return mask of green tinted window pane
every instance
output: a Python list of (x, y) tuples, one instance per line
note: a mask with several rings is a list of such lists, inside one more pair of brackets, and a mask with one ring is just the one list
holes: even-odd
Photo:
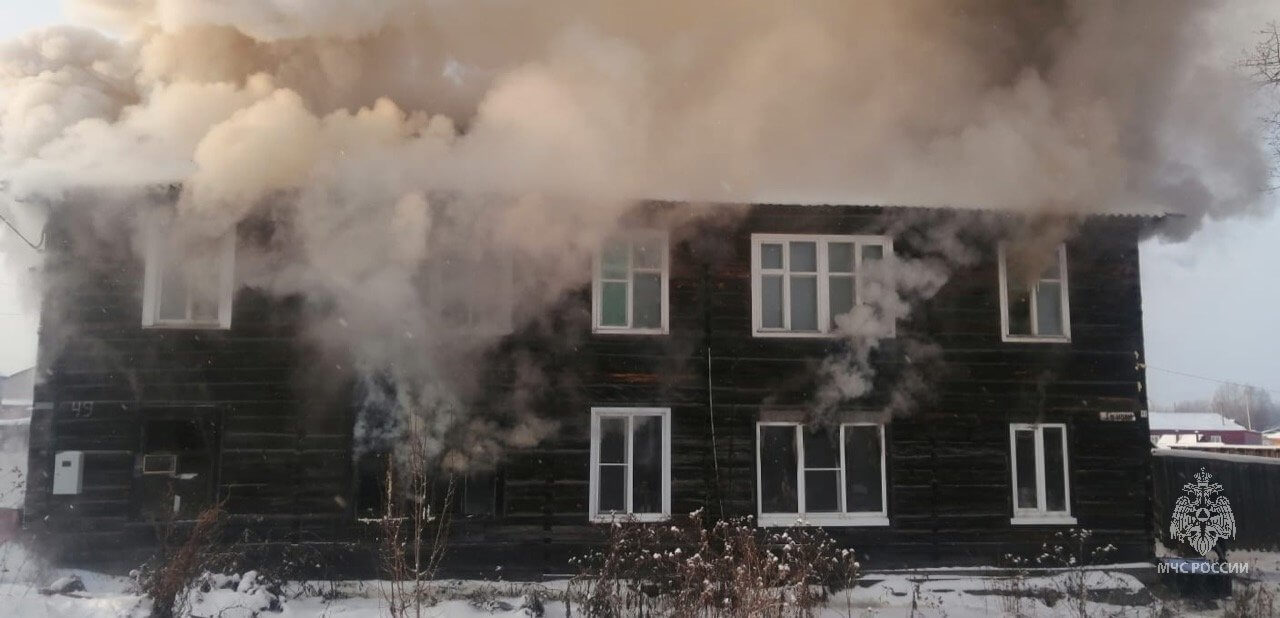
[(810, 513), (827, 513), (839, 511), (839, 472), (835, 470), (805, 471), (805, 512)]
[(795, 433), (795, 426), (765, 426), (760, 428), (759, 462), (761, 482), (758, 489), (760, 493), (761, 511), (765, 513), (798, 513), (797, 460)]
[(881, 260), (884, 256), (884, 247), (880, 245), (864, 245), (862, 248), (862, 259), (864, 263), (870, 261)]
[(782, 245), (778, 244), (764, 244), (760, 246), (761, 254), (761, 267), (767, 269), (781, 269), (783, 265), (782, 252)]
[(812, 242), (789, 242), (790, 250), (790, 259), (789, 270), (792, 272), (816, 272), (817, 268), (816, 251), (816, 243)]
[(180, 267), (174, 264), (165, 264), (161, 277), (161, 285), (158, 311), (157, 316), (162, 320), (185, 320), (187, 316), (187, 289), (186, 282)]
[(599, 458), (599, 463), (626, 463), (626, 443), (627, 419), (623, 417), (602, 417), (599, 422), (600, 439)]
[(662, 254), (665, 244), (661, 239), (655, 238), (648, 238), (634, 243), (634, 263), (636, 268), (648, 268), (653, 269), (660, 268), (662, 263)]
[(847, 512), (879, 512), (883, 510), (882, 497), (882, 479), (879, 428), (871, 426), (848, 426), (844, 428), (845, 440), (846, 506)]
[(836, 318), (851, 311), (854, 305), (854, 278), (846, 276), (832, 276), (829, 280), (831, 327), (836, 327)]
[(794, 276), (790, 278), (791, 312), (791, 330), (798, 331), (814, 331), (818, 330), (817, 305), (817, 278), (813, 276)]
[(601, 298), (602, 302), (601, 313), (601, 324), (605, 326), (627, 326), (627, 284), (623, 282), (613, 282), (607, 281), (602, 283), (602, 289)]
[(1030, 296), (1029, 291), (1023, 288), (1012, 287), (1012, 281), (1008, 297), (1008, 330), (1010, 335), (1031, 335), (1030, 310)]
[(1061, 290), (1061, 284), (1054, 282), (1041, 282), (1036, 288), (1036, 301), (1037, 323), (1039, 330), (1039, 335), (1048, 336), (1059, 336), (1064, 334), (1062, 315)]
[(610, 241), (603, 247), (601, 272), (604, 279), (627, 279), (629, 272), (629, 262), (630, 244), (624, 242)]
[(828, 244), (828, 267), (830, 272), (838, 272), (849, 273), (854, 271), (853, 247), (853, 243), (846, 243), (838, 242)]
[(762, 316), (762, 326), (766, 328), (780, 328), (784, 327), (783, 318), (783, 277), (778, 275), (762, 277), (762, 306), (761, 310)]
[(1014, 437), (1015, 449), (1015, 464), (1017, 473), (1016, 508), (1033, 509), (1038, 508), (1038, 491), (1036, 473), (1034, 434), (1033, 430), (1017, 430)]
[(636, 273), (634, 277), (633, 322), (632, 326), (636, 328), (659, 328), (661, 324), (661, 275), (657, 273)]

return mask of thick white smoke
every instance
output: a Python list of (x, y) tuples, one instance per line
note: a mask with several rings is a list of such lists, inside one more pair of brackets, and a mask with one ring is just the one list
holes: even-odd
[[(943, 205), (1064, 214), (1116, 211), (1181, 213), (1186, 224), (1255, 210), (1268, 173), (1242, 78), (1208, 61), (1205, 25), (1220, 5), (1196, 0), (1143, 0), (1125, 3), (988, 1), (803, 2), (741, 1), (320, 0), (72, 0), (70, 11), (119, 37), (65, 26), (32, 33), (0, 47), (0, 179), (5, 201), (57, 201), (70, 190), (125, 191), (171, 183), (183, 186), (176, 208), (187, 228), (208, 235), (222, 234), (266, 203), (281, 205), (289, 215), (293, 253), (244, 256), (246, 284), (326, 301), (332, 309), (311, 328), (320, 339), (354, 351), (369, 382), (395, 384), (385, 400), (429, 419), (437, 439), (470, 425), (500, 437), (464, 443), (477, 454), (537, 439), (549, 425), (526, 413), (500, 419), (501, 432), (466, 412), (479, 344), (462, 351), (439, 335), (438, 310), (425, 297), (422, 270), (447, 259), (481, 260), (486, 251), (517, 252), (536, 267), (520, 306), (530, 312), (585, 280), (582, 261), (638, 198), (755, 202)], [(824, 401), (845, 401), (865, 391), (865, 355), (886, 333), (856, 311), (841, 322), (855, 345), (849, 359), (832, 359)], [(887, 275), (881, 311), (901, 316), (945, 281), (945, 266), (914, 265)], [(501, 303), (513, 292), (484, 288), (471, 301)]]

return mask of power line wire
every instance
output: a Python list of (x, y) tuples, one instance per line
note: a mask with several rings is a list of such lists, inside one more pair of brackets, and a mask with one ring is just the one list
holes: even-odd
[(1276, 394), (1280, 394), (1280, 389), (1259, 386), (1240, 381), (1225, 380), (1183, 372), (1150, 365), (1148, 364), (1145, 368), (1167, 373), (1216, 383), (1240, 386), (1244, 386)]

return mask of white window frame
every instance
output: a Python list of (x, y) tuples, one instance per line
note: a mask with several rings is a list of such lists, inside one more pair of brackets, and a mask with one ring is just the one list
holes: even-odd
[[(801, 436), (806, 424), (794, 421), (759, 421), (756, 427), (756, 473), (757, 521), (761, 527), (827, 526), (888, 526), (887, 460), (885, 427), (882, 423), (860, 422), (840, 423), (839, 482), (839, 498), (840, 512), (808, 514), (804, 512), (805, 490), (804, 441)], [(845, 512), (847, 504), (846, 485), (845, 426), (871, 426), (877, 428), (880, 442), (881, 508), (880, 512)], [(764, 513), (763, 508), (763, 497), (761, 439), (762, 427), (781, 426), (792, 427), (797, 460), (796, 465), (797, 513)]]
[(1006, 243), (1000, 243), (998, 247), (998, 262), (1002, 341), (1009, 342), (1051, 343), (1069, 343), (1071, 339), (1071, 330), (1068, 270), (1065, 242), (1056, 248), (1058, 260), (1060, 289), (1061, 319), (1063, 327), (1063, 335), (1039, 335), (1037, 300), (1037, 288), (1043, 279), (1037, 278), (1035, 286), (1030, 290), (1029, 309), (1032, 334), (1028, 335), (1010, 333), (1009, 307), (1008, 298), (1009, 285), (1006, 258)]
[[(647, 239), (662, 242), (660, 269), (646, 268), (638, 269), (634, 267), (634, 254), (629, 254), (627, 286), (627, 326), (603, 325), (602, 286), (602, 264), (605, 242), (596, 253), (593, 260), (592, 289), (592, 318), (593, 332), (603, 334), (646, 335), (661, 335), (669, 333), (669, 305), (670, 247), (669, 236), (666, 232), (657, 230), (638, 230), (620, 234), (609, 240), (627, 242), (630, 248), (638, 241)], [(653, 272), (660, 271), (661, 276), (660, 289), (660, 326), (656, 328), (638, 328), (631, 326), (634, 321), (633, 311), (634, 305), (634, 276), (636, 272)]]
[[(1009, 432), (1012, 506), (1014, 514), (1010, 523), (1017, 525), (1074, 525), (1078, 522), (1071, 514), (1071, 457), (1068, 449), (1067, 428), (1064, 423), (1010, 423)], [(1047, 497), (1047, 490), (1045, 473), (1044, 428), (1057, 428), (1061, 430), (1063, 460), (1064, 511), (1046, 511)], [(1037, 508), (1020, 508), (1018, 504), (1018, 481), (1016, 432), (1029, 430), (1034, 432), (1035, 456), (1037, 483)]]
[[(754, 337), (769, 338), (829, 338), (839, 334), (831, 326), (829, 282), (832, 275), (830, 271), (828, 245), (833, 242), (854, 243), (855, 266), (852, 275), (855, 281), (855, 306), (861, 303), (865, 278), (862, 271), (862, 247), (869, 245), (882, 246), (884, 259), (889, 260), (893, 254), (893, 243), (891, 237), (879, 235), (766, 234), (751, 235), (751, 272), (752, 332)], [(815, 242), (817, 254), (817, 331), (794, 331), (790, 329), (790, 254), (788, 242)], [(784, 328), (763, 328), (762, 276), (766, 274), (783, 276), (782, 297)], [(783, 263), (781, 269), (763, 269), (760, 247), (765, 244), (783, 244)]]
[[(160, 263), (165, 259), (166, 221), (161, 216), (151, 216), (146, 223), (144, 245), (145, 261), (142, 318), (142, 327), (148, 328), (199, 329), (231, 329), (234, 290), (236, 233), (233, 229), (217, 241), (219, 275), (218, 314), (217, 320), (194, 320), (189, 317), (181, 320), (161, 319), (159, 315), (162, 292), (162, 276), (165, 264)], [(190, 293), (188, 291), (187, 316), (191, 313)]]
[[(667, 521), (671, 516), (671, 408), (643, 407), (593, 407), (591, 411), (589, 493), (589, 521), (600, 523), (619, 521), (654, 522)], [(661, 418), (662, 432), (662, 509), (660, 513), (632, 513), (633, 502), (632, 482), (634, 469), (633, 460), (633, 442), (632, 419), (638, 416), (657, 416)], [(626, 465), (627, 469), (625, 490), (626, 512), (600, 512), (599, 507), (600, 423), (602, 418), (624, 418), (628, 419), (626, 437)]]

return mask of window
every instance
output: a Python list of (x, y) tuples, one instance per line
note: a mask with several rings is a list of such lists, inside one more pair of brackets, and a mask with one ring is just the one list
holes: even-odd
[(462, 336), (488, 335), (497, 336), (511, 333), (513, 326), (513, 293), (514, 284), (513, 261), (508, 253), (491, 249), (478, 251), (474, 256), (460, 251), (447, 251), (430, 259), (426, 269), (426, 304), (438, 319), (446, 334), (456, 334)]
[(1019, 276), (1017, 265), (1009, 263), (1007, 247), (1001, 243), (999, 250), (999, 271), (1003, 340), (1008, 341), (1032, 341), (1065, 342), (1070, 340), (1070, 328), (1067, 271), (1065, 245), (1061, 245), (1053, 252), (1051, 261), (1038, 276), (1028, 284), (1029, 276)]
[(666, 408), (596, 408), (592, 410), (591, 429), (590, 516), (592, 521), (610, 521), (616, 517), (629, 517), (639, 521), (661, 521), (670, 517), (670, 410)]
[(146, 239), (142, 326), (147, 327), (201, 328), (230, 329), (233, 291), (235, 236), (234, 231), (215, 241), (181, 247), (168, 233), (168, 226), (156, 218), (149, 222)]
[(752, 234), (752, 304), (753, 331), (756, 336), (825, 336), (836, 330), (836, 318), (851, 311), (857, 304), (864, 304), (876, 285), (867, 275), (869, 268), (892, 252), (891, 240), (882, 236), (829, 236)]
[(457, 514), (472, 517), (493, 517), (497, 512), (497, 500), (498, 488), (497, 475), (493, 470), (481, 471), (477, 470), (465, 474), (457, 475), (455, 479), (456, 487), (455, 507)]
[(669, 261), (666, 234), (658, 232), (642, 232), (628, 237), (611, 239), (605, 242), (595, 262), (593, 282), (593, 322), (595, 332), (650, 334), (666, 333), (668, 329), (668, 295)]
[(1070, 516), (1070, 488), (1067, 451), (1066, 428), (1064, 424), (1010, 424), (1010, 430), (1014, 511), (1013, 524), (1075, 524), (1076, 520)]
[(757, 425), (757, 455), (759, 524), (763, 526), (794, 526), (799, 522), (805, 525), (854, 526), (888, 525), (883, 425), (867, 423), (845, 423), (831, 429), (806, 426), (796, 422), (762, 422)]
[(142, 449), (137, 455), (135, 471), (139, 499), (136, 504), (138, 518), (145, 520), (193, 519), (213, 502), (215, 458), (217, 434), (216, 417), (212, 411), (185, 410), (180, 413), (157, 415), (142, 421)]

